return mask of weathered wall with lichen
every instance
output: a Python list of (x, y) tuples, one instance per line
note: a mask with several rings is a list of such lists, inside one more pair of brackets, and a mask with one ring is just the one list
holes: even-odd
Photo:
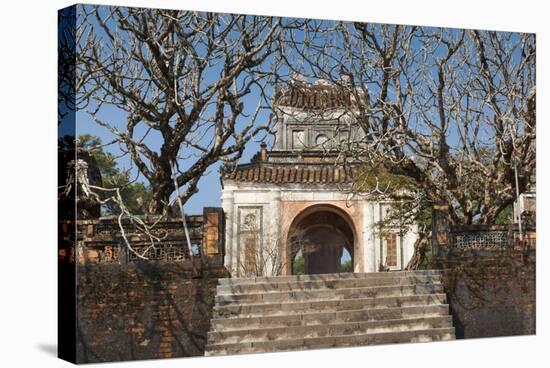
[(136, 262), (128, 264), (93, 264), (79, 265), (77, 272), (77, 362), (82, 363), (193, 356), (203, 355), (207, 333), (209, 329), (218, 278), (229, 277), (226, 268), (218, 265), (196, 264), (192, 265), (175, 262)]
[(441, 258), (435, 260), (436, 267), (443, 269), (443, 281), (453, 317), (457, 338), (472, 338), (536, 334), (536, 251), (532, 250), (522, 261), (519, 250), (481, 251), (470, 250), (462, 251), (457, 250)]

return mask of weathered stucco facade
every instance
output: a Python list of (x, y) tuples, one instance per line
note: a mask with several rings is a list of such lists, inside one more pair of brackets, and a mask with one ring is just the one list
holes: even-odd
[[(288, 243), (289, 234), (292, 230), (292, 225), (301, 217), (317, 211), (331, 211), (342, 217), (350, 226), (353, 232), (353, 272), (373, 272), (379, 270), (381, 265), (391, 269), (402, 269), (406, 264), (412, 255), (416, 233), (414, 228), (401, 237), (396, 231), (396, 264), (390, 266), (385, 261), (388, 251), (388, 238), (381, 236), (375, 226), (383, 214), (386, 203), (366, 200), (346, 201), (346, 195), (331, 188), (303, 188), (284, 185), (245, 185), (233, 183), (225, 184), (222, 199), (222, 206), (227, 217), (226, 226), (226, 247), (225, 264), (233, 276), (244, 276), (242, 270), (246, 256), (243, 241), (242, 230), (246, 215), (242, 215), (253, 210), (260, 214), (257, 225), (259, 234), (257, 238), (256, 246), (267, 251), (266, 258), (266, 271), (279, 269), (270, 262), (281, 261), (281, 275), (291, 275), (291, 261), (292, 253)], [(268, 257), (274, 252), (280, 255)], [(265, 274), (272, 275), (272, 271)]]
[[(375, 226), (387, 213), (392, 203), (359, 196), (350, 197), (349, 190), (360, 165), (342, 165), (339, 161), (336, 142), (343, 142), (351, 136), (357, 137), (360, 133), (347, 111), (346, 106), (351, 100), (341, 97), (336, 87), (322, 82), (311, 84), (297, 82), (289, 87), (276, 92), (274, 105), (277, 118), (275, 145), (268, 152), (265, 144), (249, 164), (242, 164), (222, 171), (222, 206), (226, 216), (225, 264), (233, 276), (292, 274), (292, 261), (300, 250), (307, 254), (306, 273), (340, 272), (337, 265), (328, 258), (340, 257), (344, 248), (350, 254), (353, 272), (371, 272), (383, 269), (397, 270), (404, 267), (412, 255), (416, 234), (416, 226), (407, 229), (389, 228), (382, 232)], [(340, 248), (332, 251), (326, 248), (337, 242)], [(326, 263), (314, 258), (324, 258)]]

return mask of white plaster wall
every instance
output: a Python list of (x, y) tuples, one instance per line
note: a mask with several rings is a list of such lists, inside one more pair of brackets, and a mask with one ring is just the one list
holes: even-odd
[[(414, 244), (418, 235), (418, 225), (414, 225), (410, 227), (409, 231), (402, 236), (397, 235), (397, 258), (398, 266), (390, 268), (393, 270), (403, 269), (408, 263), (414, 252)], [(378, 270), (381, 263), (384, 264), (385, 251), (385, 240), (374, 234), (376, 251), (376, 270)], [(373, 203), (374, 211), (375, 212), (373, 224), (381, 220), (384, 216), (384, 209), (392, 202), (385, 201)], [(376, 233), (376, 230), (373, 225), (373, 232)]]
[(374, 211), (374, 202), (364, 201), (363, 205), (364, 207), (364, 230), (363, 228), (365, 241), (364, 262), (365, 262), (364, 267), (365, 272), (375, 272), (377, 263), (375, 241), (373, 229)]
[(404, 236), (403, 241), (403, 268), (406, 266), (412, 257), (414, 252), (414, 244), (418, 237), (418, 227), (415, 223), (415, 225), (411, 227), (410, 231)]
[(242, 257), (243, 249), (240, 249), (238, 242), (238, 231), (239, 227), (238, 220), (239, 207), (249, 207), (253, 206), (262, 208), (262, 234), (260, 247), (264, 252), (264, 257), (267, 261), (266, 268), (268, 277), (273, 269), (272, 256), (273, 252), (269, 251), (267, 247), (274, 247), (278, 246), (277, 242), (279, 238), (280, 200), (281, 196), (280, 192), (280, 188), (275, 187), (267, 188), (242, 187), (232, 184), (228, 185), (226, 184), (222, 192), (222, 206), (226, 214), (226, 248), (225, 265), (234, 277), (238, 274), (238, 267), (239, 251)]

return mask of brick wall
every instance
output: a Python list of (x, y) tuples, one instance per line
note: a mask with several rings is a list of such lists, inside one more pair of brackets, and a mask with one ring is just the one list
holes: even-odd
[(536, 228), (523, 228), (525, 244), (519, 242), (518, 225), (505, 226), (473, 225), (452, 226), (446, 206), (434, 206), (432, 216), (432, 243), (433, 265), (443, 271), (443, 281), (453, 317), (457, 338), (472, 338), (536, 334)]
[(472, 338), (536, 334), (536, 251), (532, 250), (523, 263), (518, 251), (477, 251), (469, 250), (460, 252), (455, 250), (443, 258), (434, 260), (436, 267), (443, 269), (443, 281), (448, 298), (456, 331), (457, 338)]
[(222, 265), (194, 264), (175, 262), (136, 262), (127, 264), (94, 264), (78, 265), (77, 276), (77, 362), (82, 363), (193, 356), (203, 355), (213, 307), (217, 280), (222, 277), (229, 277), (227, 272)]

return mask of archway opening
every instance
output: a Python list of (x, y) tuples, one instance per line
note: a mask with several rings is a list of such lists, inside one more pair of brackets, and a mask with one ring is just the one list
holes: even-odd
[(353, 272), (354, 240), (354, 234), (347, 220), (340, 214), (325, 208), (321, 208), (297, 219), (290, 229), (288, 243), (292, 264), (292, 274), (317, 274), (347, 272)]

